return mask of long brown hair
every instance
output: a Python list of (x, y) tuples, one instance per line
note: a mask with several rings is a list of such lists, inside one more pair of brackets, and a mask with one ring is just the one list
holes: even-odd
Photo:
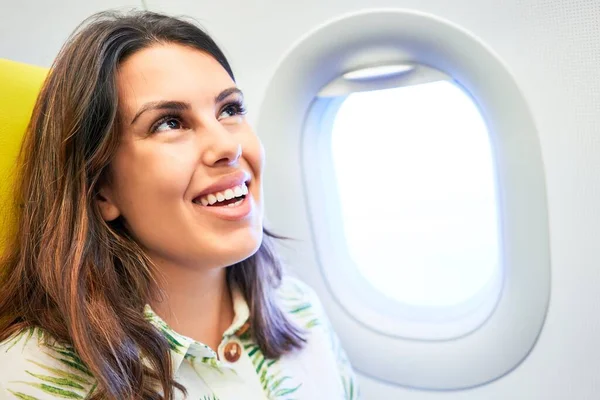
[[(104, 222), (97, 207), (95, 196), (119, 143), (117, 90), (115, 76), (119, 64), (137, 51), (158, 43), (177, 43), (193, 47), (214, 57), (234, 80), (231, 69), (224, 55), (211, 38), (193, 23), (150, 12), (119, 13), (105, 12), (93, 16), (72, 35), (60, 52), (41, 90), (22, 146), (15, 192), (16, 213), (15, 232), (3, 255), (0, 266), (0, 342), (28, 327), (38, 327), (55, 340), (71, 346), (99, 381), (92, 398), (133, 399), (173, 399), (175, 388), (186, 390), (173, 380), (167, 340), (143, 316), (143, 309), (156, 284), (156, 268), (125, 228), (124, 221)], [(239, 264), (227, 268), (227, 279), (240, 287), (250, 307), (252, 336), (267, 358), (276, 358), (304, 344), (303, 333), (290, 322), (276, 304), (274, 293), (282, 278), (282, 270), (269, 242), (271, 236), (267, 231), (258, 253)]]

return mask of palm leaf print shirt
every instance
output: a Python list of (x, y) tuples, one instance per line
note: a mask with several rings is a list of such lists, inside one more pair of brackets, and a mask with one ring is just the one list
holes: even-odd
[[(302, 350), (287, 354), (277, 359), (266, 359), (257, 345), (252, 340), (248, 328), (249, 308), (240, 291), (232, 288), (235, 317), (230, 327), (226, 330), (216, 353), (207, 346), (174, 331), (147, 305), (144, 311), (145, 316), (168, 340), (176, 380), (187, 388), (187, 399), (200, 400), (358, 400), (358, 390), (353, 372), (342, 348), (325, 315), (318, 299), (311, 289), (294, 278), (286, 278), (277, 292), (284, 310), (293, 322), (306, 329), (307, 342)], [(0, 344), (0, 399), (50, 400), (63, 399), (85, 399), (94, 389), (97, 382), (72, 348), (54, 343), (43, 344), (41, 329), (31, 328)], [(184, 399), (183, 394), (179, 390), (175, 390), (176, 399)]]

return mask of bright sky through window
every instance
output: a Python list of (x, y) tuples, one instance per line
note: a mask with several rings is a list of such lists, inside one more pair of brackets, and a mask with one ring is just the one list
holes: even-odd
[(467, 300), (480, 291), (491, 279), (499, 266), (499, 237), (494, 166), (486, 125), (475, 104), (458, 86), (445, 80), (420, 85), (368, 92), (353, 93), (344, 101), (335, 118), (332, 136), (333, 157), (344, 222), (344, 232), (350, 254), (364, 277), (384, 294), (401, 302), (417, 306), (451, 306)]

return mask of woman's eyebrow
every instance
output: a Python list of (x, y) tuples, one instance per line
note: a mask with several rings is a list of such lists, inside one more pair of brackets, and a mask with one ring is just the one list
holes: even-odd
[(162, 110), (183, 111), (188, 110), (192, 107), (189, 103), (177, 101), (158, 101), (146, 103), (141, 107), (132, 120), (131, 123), (132, 125), (138, 119), (140, 115), (147, 111), (152, 110)]
[(222, 92), (215, 97), (215, 103), (219, 103), (226, 99), (228, 97), (233, 94), (237, 94), (243, 98), (243, 93), (239, 88), (235, 87), (231, 87), (222, 91)]
[[(192, 107), (189, 103), (177, 101), (158, 101), (154, 102), (149, 102), (144, 104), (139, 110), (131, 121), (131, 125), (145, 112), (151, 110), (161, 110), (184, 111), (188, 110)], [(215, 97), (215, 103), (221, 102), (231, 95), (236, 94), (243, 97), (243, 92), (236, 87), (232, 87), (224, 90)]]

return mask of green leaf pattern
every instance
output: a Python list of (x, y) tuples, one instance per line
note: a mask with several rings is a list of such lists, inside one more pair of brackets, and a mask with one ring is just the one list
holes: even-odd
[(171, 351), (179, 355), (183, 354), (185, 346), (181, 342), (182, 338), (176, 333), (161, 319), (153, 312), (151, 310), (147, 305), (144, 311), (144, 315), (145, 319), (152, 323), (163, 335), (166, 339), (169, 344)]
[[(42, 394), (61, 399), (84, 399), (93, 388), (94, 381), (91, 373), (71, 348), (67, 346), (63, 346), (50, 342), (43, 345), (42, 353), (62, 367), (61, 369), (49, 366), (30, 359), (26, 360), (31, 369), (25, 369), (26, 375), (31, 377), (32, 381), (17, 381), (11, 383), (21, 383), (36, 389), (36, 393), (25, 393), (21, 391), (7, 390), (19, 399), (38, 400)], [(16, 335), (7, 342), (6, 353), (21, 343), (24, 349), (35, 335), (38, 341), (38, 345), (42, 345), (43, 334), (39, 329), (29, 328)]]
[[(22, 379), (18, 381), (11, 381), (10, 384), (18, 384), (19, 390), (7, 389), (15, 398), (27, 400), (52, 399), (84, 399), (95, 390), (96, 383), (90, 371), (71, 347), (60, 345), (50, 340), (44, 342), (41, 329), (29, 328), (12, 337), (9, 341), (0, 344), (0, 351), (7, 352), (21, 345), (24, 349), (32, 340), (37, 339), (41, 352), (47, 357), (48, 363), (28, 358), (24, 359), (28, 366)], [(330, 333), (332, 349), (337, 356), (340, 378), (344, 387), (346, 400), (355, 400), (359, 398), (358, 390), (350, 364), (337, 338), (320, 308), (315, 306), (310, 289), (292, 279), (279, 290), (284, 310), (290, 313), (297, 322), (306, 330), (318, 328), (326, 329)], [(271, 400), (296, 400), (302, 385), (298, 378), (287, 375), (281, 360), (266, 359), (258, 345), (254, 343), (248, 330), (239, 338), (254, 367), (265, 395)], [(168, 342), (172, 353), (188, 360), (193, 367), (198, 362), (216, 371), (220, 371), (219, 362), (215, 357), (197, 357), (187, 352), (188, 348), (185, 337), (178, 334), (174, 331), (148, 308), (144, 310), (145, 317), (162, 333)], [(220, 400), (213, 393), (202, 396), (199, 400)], [(27, 386), (32, 390), (24, 390)]]
[(250, 339), (250, 335), (247, 333), (240, 337), (243, 346), (255, 367), (256, 372), (259, 377), (262, 388), (265, 393), (270, 400), (275, 400), (292, 399), (291, 395), (298, 390), (301, 385), (300, 383), (293, 383), (292, 377), (284, 375), (280, 366), (278, 360), (270, 360), (265, 358), (259, 347)]
[(288, 283), (290, 289), (283, 292), (281, 296), (283, 303), (292, 315), (294, 315), (301, 321), (305, 329), (309, 330), (319, 326), (325, 329), (330, 339), (330, 346), (336, 357), (339, 374), (345, 393), (345, 400), (358, 400), (360, 395), (352, 367), (342, 346), (339, 339), (324, 312), (321, 308), (320, 303), (315, 293), (310, 288), (299, 281), (291, 278)]

